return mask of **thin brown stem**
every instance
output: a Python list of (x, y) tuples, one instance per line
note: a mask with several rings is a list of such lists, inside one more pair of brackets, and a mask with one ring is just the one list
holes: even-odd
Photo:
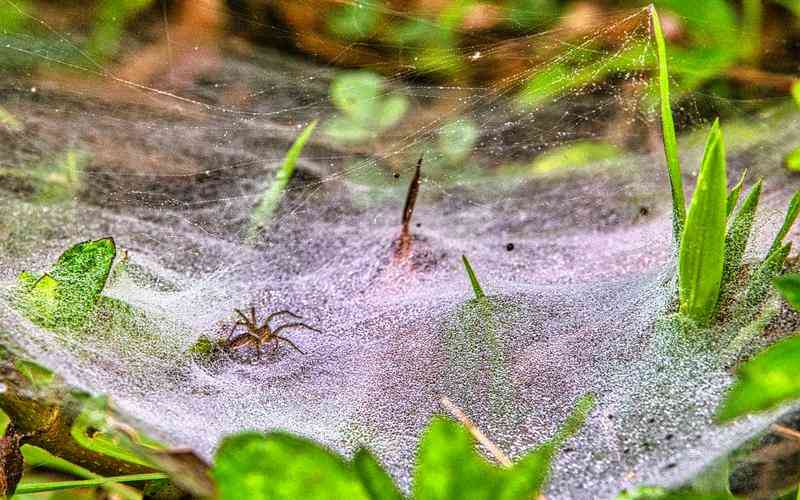
[(478, 442), (482, 444), (499, 463), (504, 467), (511, 467), (513, 464), (509, 457), (483, 433), (465, 413), (447, 397), (442, 397), (440, 404), (452, 414), (458, 421), (462, 423)]
[(775, 433), (780, 435), (786, 438), (794, 440), (800, 442), (800, 431), (778, 424), (773, 424), (770, 429)]
[(395, 254), (396, 258), (406, 258), (410, 253), (412, 238), (410, 227), (411, 221), (419, 191), (421, 175), (421, 167), (424, 156), (421, 155), (416, 165), (415, 172), (410, 184), (403, 210), (401, 232), (399, 242)]

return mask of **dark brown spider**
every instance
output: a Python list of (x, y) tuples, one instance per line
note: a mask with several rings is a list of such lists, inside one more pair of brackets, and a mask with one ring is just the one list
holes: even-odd
[[(274, 341), (273, 353), (277, 348), (280, 340), (285, 341), (300, 353), (305, 354), (299, 347), (290, 340), (277, 334), (282, 330), (294, 327), (304, 327), (310, 330), (321, 333), (321, 331), (301, 322), (289, 323), (280, 326), (273, 330), (269, 324), (271, 320), (280, 315), (287, 315), (299, 320), (303, 318), (287, 310), (282, 310), (269, 314), (262, 325), (258, 326), (254, 307), (251, 307), (249, 318), (239, 310), (235, 309), (236, 314), (241, 318), (235, 322), (223, 346), (230, 350), (242, 349), (248, 347), (255, 347), (259, 360), (261, 356), (261, 346), (269, 342)], [(238, 326), (244, 326), (247, 331), (237, 336), (233, 336)]]

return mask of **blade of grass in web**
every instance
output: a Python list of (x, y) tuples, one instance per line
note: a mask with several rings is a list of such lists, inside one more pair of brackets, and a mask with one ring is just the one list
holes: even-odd
[(721, 287), (725, 251), (727, 188), (726, 163), (724, 145), (718, 119), (710, 131), (697, 183), (686, 219), (686, 223), (679, 250), (679, 283), (680, 311), (700, 325), (706, 325), (715, 311)]
[(477, 299), (481, 299), (485, 298), (485, 294), (482, 289), (479, 283), (476, 275), (469, 261), (465, 255), (462, 255), (462, 259), (467, 273), (471, 283), (474, 292)]
[(737, 212), (727, 234), (725, 242), (725, 257), (723, 275), (723, 288), (728, 285), (738, 272), (741, 264), (742, 258), (746, 249), (753, 225), (763, 185), (763, 181), (759, 180), (757, 184), (751, 189), (741, 207)]
[(666, 52), (666, 44), (659, 16), (655, 7), (651, 3), (650, 10), (656, 47), (659, 70), (659, 91), (663, 141), (670, 183), (673, 205), (673, 235), (676, 242), (679, 245), (686, 219), (686, 205), (682, 182), (680, 162), (678, 157), (676, 133), (671, 108), (669, 86), (669, 77)]
[(167, 479), (167, 475), (163, 473), (145, 473), (143, 474), (137, 474), (121, 476), (102, 478), (84, 480), (66, 481), (20, 484), (17, 488), (15, 494), (28, 494), (60, 490), (76, 489), (96, 487), (114, 483), (122, 483), (147, 481)]
[(788, 209), (782, 226), (775, 238), (769, 250), (769, 254), (772, 254), (780, 248), (786, 236), (795, 222), (800, 212), (800, 191), (797, 191), (790, 201)]
[(306, 143), (311, 136), (318, 123), (316, 119), (308, 125), (295, 140), (287, 153), (281, 166), (278, 171), (272, 184), (263, 194), (260, 202), (251, 215), (246, 237), (248, 243), (254, 242), (261, 230), (268, 225), (279, 205), (288, 184), (294, 174), (296, 163)]
[(743, 186), (743, 184), (747, 174), (746, 168), (741, 175), (739, 180), (735, 186), (731, 190), (727, 198), (726, 211), (728, 218), (732, 214), (737, 204), (740, 197)]

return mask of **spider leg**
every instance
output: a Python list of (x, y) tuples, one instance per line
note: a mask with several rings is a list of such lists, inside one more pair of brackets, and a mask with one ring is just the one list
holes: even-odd
[(305, 354), (299, 347), (290, 340), (287, 338), (275, 335), (275, 337), (277, 343), (277, 339), (283, 340), (289, 344), (295, 349), (302, 354)]
[(233, 310), (240, 316), (245, 323), (249, 323), (250, 322), (248, 318), (238, 309)]
[(282, 330), (288, 328), (301, 326), (313, 331), (320, 333), (323, 333), (319, 330), (303, 323), (289, 323), (280, 326), (272, 331), (273, 335), (276, 334)]
[(237, 327), (241, 325), (242, 326), (247, 326), (241, 321), (237, 320), (233, 325), (226, 340), (227, 343), (230, 343), (232, 337)]
[(291, 312), (291, 311), (286, 310), (282, 310), (280, 311), (274, 312), (269, 315), (268, 316), (265, 322), (267, 324), (273, 319), (278, 316), (284, 314), (290, 316), (295, 319), (302, 319), (302, 317)]

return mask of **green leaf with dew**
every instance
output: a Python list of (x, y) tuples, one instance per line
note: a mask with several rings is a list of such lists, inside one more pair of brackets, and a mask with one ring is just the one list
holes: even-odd
[(739, 199), (747, 173), (746, 168), (742, 173), (737, 183), (731, 190), (728, 195), (726, 206), (726, 213), (729, 218), (735, 209)]
[(730, 390), (718, 411), (717, 417), (720, 422), (727, 422), (748, 414), (769, 410), (789, 401), (800, 398), (800, 377), (797, 377), (797, 368), (800, 364), (800, 336), (795, 336), (778, 342), (742, 365), (737, 371), (736, 381)]
[(783, 297), (796, 311), (800, 311), (800, 274), (793, 273), (781, 276), (774, 281), (774, 284)]
[(324, 134), (339, 143), (346, 144), (356, 144), (366, 142), (375, 138), (377, 134), (376, 130), (369, 128), (366, 124), (354, 121), (354, 120), (345, 116), (333, 116), (325, 122), (322, 128)]
[(345, 4), (337, 8), (332, 9), (326, 18), (326, 23), (328, 31), (340, 38), (352, 41), (359, 41), (367, 39), (373, 34), (381, 21), (382, 15), (379, 4), (371, 0), (361, 0)]
[(477, 299), (483, 299), (485, 295), (479, 283), (476, 275), (469, 261), (465, 255), (462, 255), (462, 259), (464, 266), (469, 278), (471, 285)]
[(251, 215), (246, 237), (246, 241), (253, 243), (261, 230), (270, 223), (283, 197), (285, 191), (294, 173), (297, 161), (304, 147), (316, 128), (317, 121), (315, 120), (308, 124), (296, 139), (288, 151), (271, 185), (265, 190), (259, 203), (254, 210)]
[(741, 324), (751, 322), (767, 298), (772, 287), (775, 279), (782, 272), (785, 261), (791, 250), (792, 244), (789, 243), (773, 252), (756, 267), (752, 274), (743, 298), (740, 302), (734, 314), (734, 318)]
[(333, 103), (340, 111), (357, 123), (373, 123), (381, 109), (380, 102), (382, 98), (384, 79), (379, 75), (370, 71), (360, 70), (356, 71), (349, 71), (338, 74), (331, 84), (330, 91), (330, 96)]
[(760, 179), (755, 186), (750, 190), (741, 207), (737, 212), (727, 233), (725, 241), (725, 257), (723, 269), (723, 288), (727, 287), (732, 281), (738, 272), (749, 240), (762, 190), (763, 183)]
[(404, 95), (390, 95), (382, 101), (380, 111), (375, 124), (379, 133), (396, 125), (403, 117), (406, 113), (409, 107), (409, 101)]
[(673, 234), (676, 242), (679, 244), (686, 219), (686, 204), (683, 190), (681, 169), (678, 155), (676, 133), (672, 113), (669, 88), (670, 82), (666, 51), (666, 44), (659, 16), (655, 7), (651, 5), (650, 11), (655, 40), (659, 71), (659, 88), (663, 142), (667, 164), (673, 203)]
[(266, 435), (252, 432), (225, 437), (216, 453), (212, 474), (218, 487), (219, 499), (224, 500), (246, 498), (253, 500), (340, 499), (367, 500), (371, 498), (352, 466), (338, 455), (310, 440), (281, 432), (274, 432)]
[(783, 223), (770, 248), (769, 253), (774, 252), (781, 247), (785, 238), (798, 218), (798, 214), (800, 214), (800, 191), (797, 191), (793, 196), (789, 204)]
[(694, 194), (692, 198), (680, 244), (679, 255), (679, 280), (680, 312), (693, 320), (700, 325), (706, 325), (714, 313), (720, 293), (725, 253), (727, 188), (725, 149), (718, 121), (716, 121), (710, 131)]

